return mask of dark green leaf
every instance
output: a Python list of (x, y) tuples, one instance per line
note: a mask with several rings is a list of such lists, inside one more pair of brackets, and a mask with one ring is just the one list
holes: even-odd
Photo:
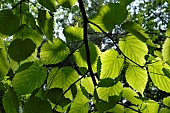
[(20, 62), (26, 59), (30, 56), (31, 56), (31, 55), (35, 50), (36, 46), (34, 42), (30, 39), (26, 39), (24, 40), (20, 39), (16, 39), (14, 40), (10, 43), (10, 44), (8, 48), (8, 53), (10, 57), (11, 58), (16, 61), (19, 62)]
[(63, 90), (59, 88), (51, 88), (53, 89), (49, 89), (47, 93), (47, 97), (51, 102), (55, 104), (58, 103), (62, 96), (63, 92)]
[(101, 79), (98, 85), (100, 87), (110, 87), (115, 85), (116, 84), (114, 80), (110, 78), (104, 78), (106, 79)]
[(31, 98), (28, 100), (29, 101), (25, 103), (25, 107), (24, 108), (23, 113), (52, 113), (52, 109), (50, 104), (47, 100), (43, 100), (39, 97), (34, 97), (32, 98)]
[(57, 0), (58, 4), (62, 6), (67, 8), (71, 8), (77, 1), (78, 0)]
[(23, 64), (18, 68), (18, 70), (14, 72), (17, 73), (25, 70), (29, 68), (33, 63), (34, 62), (27, 62)]
[(10, 36), (15, 33), (18, 29), (20, 24), (20, 20), (19, 17), (18, 17), (14, 15), (13, 15), (12, 11), (8, 10), (1, 10), (0, 13), (0, 24), (1, 28), (0, 26), (0, 32), (6, 35), (9, 35)]

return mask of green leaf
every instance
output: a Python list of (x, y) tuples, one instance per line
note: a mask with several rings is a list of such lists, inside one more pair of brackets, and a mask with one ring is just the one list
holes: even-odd
[(72, 102), (71, 107), (69, 113), (88, 113), (89, 107), (87, 103), (89, 102), (89, 98), (88, 100), (83, 94), (80, 88), (80, 85), (78, 85), (77, 95), (76, 96), (73, 103)]
[(60, 98), (62, 97), (63, 91), (62, 89), (58, 88), (51, 88), (53, 89), (49, 89), (47, 92), (47, 97), (51, 102), (55, 104), (59, 102)]
[(99, 112), (99, 113), (103, 113), (105, 111), (109, 110), (114, 107), (115, 107), (116, 103), (121, 99), (121, 97), (116, 95), (114, 96), (109, 97), (108, 102), (104, 101), (100, 101), (95, 104), (97, 109)]
[(125, 113), (124, 108), (125, 107), (119, 104), (116, 104), (115, 107), (110, 110), (109, 111), (109, 112), (114, 113)]
[(53, 68), (50, 73), (47, 80), (47, 87), (50, 88), (63, 88), (61, 89), (65, 90), (74, 82), (79, 78), (79, 76), (75, 70), (74, 69), (74, 68), (66, 66), (67, 67), (59, 68)]
[(128, 70), (127, 68), (126, 74), (125, 76), (128, 84), (133, 88), (142, 94), (143, 94), (143, 92), (146, 86), (148, 78), (147, 73), (147, 71), (146, 70), (141, 68), (134, 65), (129, 65)]
[(128, 100), (133, 104), (138, 104), (138, 105), (142, 104), (142, 100), (135, 98), (138, 97), (138, 94), (130, 88), (125, 87), (124, 86), (123, 91), (122, 97), (123, 97)]
[(55, 12), (56, 10), (56, 0), (38, 0), (39, 3), (46, 8), (52, 12)]
[(71, 8), (77, 1), (78, 0), (57, 0), (58, 4), (62, 6), (67, 8)]
[(161, 108), (159, 112), (160, 113), (169, 113), (170, 109), (168, 108)]
[[(79, 67), (84, 67), (88, 68), (86, 58), (86, 52), (84, 44), (83, 46), (76, 51), (73, 55), (74, 55), (74, 59), (76, 63)], [(90, 53), (91, 53), (90, 56), (91, 60), (92, 68), (94, 72), (97, 72), (97, 61), (100, 54), (100, 49), (93, 43), (89, 43)]]
[(38, 48), (40, 46), (43, 39), (43, 36), (40, 34), (35, 30), (34, 30), (27, 26), (24, 26), (24, 28), (13, 35), (14, 39), (15, 39), (19, 38), (24, 40), (28, 38), (32, 40), (36, 45)]
[(8, 48), (8, 53), (10, 57), (11, 58), (15, 61), (20, 62), (26, 59), (30, 56), (31, 56), (31, 55), (35, 50), (36, 46), (34, 42), (30, 39), (26, 39), (24, 40), (20, 39), (17, 39), (13, 40), (10, 44)]
[(14, 72), (17, 73), (23, 71), (27, 69), (31, 66), (32, 66), (34, 62), (27, 62), (23, 64), (18, 68), (19, 69)]
[(115, 95), (119, 96), (123, 89), (121, 82), (119, 82), (113, 86), (107, 88), (103, 87), (98, 87), (97, 90), (98, 95), (99, 99), (106, 101), (107, 101), (109, 100), (109, 96), (115, 96)]
[(46, 74), (46, 70), (42, 67), (38, 66), (38, 64), (34, 63), (36, 64), (34, 64), (26, 70), (20, 72), (16, 74), (13, 80), (13, 84), (14, 90), (18, 93), (16, 94), (22, 95), (32, 93), (32, 91), (36, 89), (36, 88), (40, 88), (42, 84), (43, 84), (45, 80), (47, 75)]
[[(104, 31), (109, 31), (113, 29), (115, 25), (121, 24), (126, 19), (128, 12), (125, 7), (120, 4), (116, 3), (110, 3), (108, 4), (107, 4), (101, 7), (97, 15), (94, 18), (88, 19), (92, 22), (96, 24), (101, 27)], [(92, 28), (98, 32), (100, 32), (102, 31), (98, 28), (91, 24), (90, 24)]]
[(127, 37), (123, 38), (119, 41), (119, 45), (121, 50), (124, 54), (125, 56), (129, 58), (135, 62), (140, 65), (144, 65), (146, 61), (145, 62), (144, 56), (148, 53), (148, 49), (145, 43), (142, 42), (133, 35), (129, 36), (125, 36)]
[(165, 62), (170, 61), (170, 38), (166, 38), (165, 42), (164, 42), (162, 51), (163, 61)]
[(8, 10), (1, 10), (0, 13), (0, 23), (1, 29), (0, 27), (0, 32), (6, 35), (9, 35), (10, 36), (15, 33), (18, 29), (20, 24), (20, 20), (19, 17), (18, 17), (14, 15), (13, 15), (12, 11)]
[(168, 107), (170, 107), (170, 96), (169, 96), (165, 98), (163, 98), (163, 104), (167, 106)]
[(98, 83), (98, 87), (110, 87), (115, 85), (115, 80), (114, 80), (110, 78), (106, 78), (104, 79), (100, 79), (100, 82)]
[(88, 94), (89, 92), (92, 96), (94, 92), (94, 87), (91, 77), (86, 77), (81, 80), (81, 85), (87, 90)]
[(44, 64), (55, 64), (61, 62), (69, 55), (70, 51), (68, 47), (66, 45), (61, 39), (57, 38), (53, 40), (53, 44), (52, 42), (47, 42), (42, 46), (41, 50), (40, 57)]
[(140, 110), (143, 112), (141, 113), (158, 113), (159, 105), (158, 103), (152, 100), (148, 100), (147, 102), (143, 103)]
[(138, 24), (134, 22), (127, 22), (122, 25), (123, 29), (124, 29), (134, 35), (141, 41), (147, 44), (148, 45), (155, 47), (157, 47), (155, 45), (149, 37), (145, 32), (145, 30)]
[(39, 97), (32, 97), (34, 98), (30, 98), (28, 101), (27, 103), (26, 101), (24, 108), (23, 113), (52, 113), (52, 109), (50, 104), (47, 100), (43, 100)]
[(120, 5), (121, 4), (124, 6), (126, 6), (133, 2), (135, 0), (118, 0), (120, 1)]
[(3, 96), (2, 103), (3, 101), (3, 106), (5, 110), (5, 113), (19, 113), (19, 103), (17, 95), (15, 91), (14, 92), (12, 88), (8, 88), (8, 90)]
[(3, 46), (4, 46), (4, 44), (2, 40), (0, 38), (0, 78), (2, 74), (2, 76), (5, 76), (7, 74), (10, 68), (9, 62), (7, 58), (7, 53)]
[(39, 10), (38, 15), (38, 23), (44, 35), (52, 42), (53, 42), (54, 32), (53, 34), (54, 28), (54, 18), (50, 15), (48, 11), (44, 10)]
[(154, 85), (158, 87), (158, 89), (168, 92), (170, 92), (170, 79), (166, 76), (164, 74), (162, 70), (163, 68), (162, 62), (154, 62), (156, 63), (151, 63), (153, 64), (148, 65), (149, 73), (151, 79), (154, 84)]
[[(21, 14), (22, 15), (22, 24), (26, 24), (28, 26), (34, 29), (36, 29), (37, 26), (36, 26), (36, 22), (33, 15), (31, 13), (27, 12), (26, 14)], [(28, 9), (27, 10), (29, 10), (29, 6), (27, 4), (24, 4), (24, 6), (28, 7)], [(22, 6), (23, 7), (23, 6)], [(19, 8), (20, 9), (20, 8)], [(23, 8), (22, 8), (23, 9)], [(23, 11), (24, 12), (24, 11)]]
[(109, 50), (108, 50), (103, 53), (102, 54), (100, 58), (101, 58), (101, 65), (102, 63), (101, 68), (101, 73), (100, 77), (101, 79), (106, 78), (116, 78), (119, 74), (122, 68), (124, 61), (124, 59), (120, 57), (118, 53), (116, 53), (118, 52), (112, 49), (111, 49)]
[(83, 28), (81, 28), (77, 26), (73, 27), (74, 26), (71, 26), (64, 28), (63, 32), (65, 36), (68, 41), (72, 41), (83, 40)]

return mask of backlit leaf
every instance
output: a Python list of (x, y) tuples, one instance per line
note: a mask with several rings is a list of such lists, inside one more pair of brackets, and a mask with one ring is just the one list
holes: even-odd
[(8, 53), (10, 57), (11, 58), (15, 61), (20, 62), (26, 59), (30, 56), (31, 56), (31, 55), (35, 50), (36, 46), (34, 42), (30, 39), (29, 40), (28, 38), (24, 40), (20, 39), (16, 39), (11, 42), (8, 48)]
[(10, 68), (9, 62), (7, 58), (7, 53), (4, 48), (4, 44), (2, 40), (0, 38), (0, 78), (2, 74), (2, 76), (5, 76), (7, 74)]
[(121, 82), (119, 82), (113, 86), (107, 88), (103, 87), (98, 87), (97, 90), (98, 95), (99, 99), (106, 101), (110, 100), (109, 99), (109, 96), (114, 96), (117, 95), (118, 97), (123, 89)]
[(125, 36), (127, 37), (123, 38), (119, 41), (119, 45), (121, 50), (124, 54), (126, 56), (132, 60), (133, 61), (140, 65), (144, 65), (146, 61), (145, 62), (144, 56), (148, 53), (148, 49), (145, 43), (142, 42), (133, 35), (129, 36)]
[(68, 48), (64, 42), (65, 41), (60, 40), (62, 39), (57, 38), (53, 40), (53, 44), (52, 42), (47, 42), (42, 46), (41, 50), (40, 57), (44, 64), (54, 64), (58, 63), (62, 61), (67, 57), (70, 52), (69, 48)]
[(168, 107), (170, 107), (170, 96), (169, 96), (165, 98), (163, 98), (163, 104), (167, 106)]
[(91, 77), (85, 77), (87, 78), (83, 78), (81, 81), (81, 85), (84, 87), (86, 87), (84, 88), (88, 91), (87, 92), (93, 95), (94, 89), (94, 87)]
[(72, 83), (76, 81), (79, 77), (76, 71), (71, 67), (64, 67), (62, 68), (56, 68), (52, 69), (49, 76), (47, 80), (47, 87), (50, 88), (63, 88), (61, 89), (66, 90)]
[[(76, 63), (79, 67), (86, 67), (87, 68), (86, 53), (85, 46), (84, 45), (74, 53), (74, 59)], [(100, 54), (100, 49), (93, 43), (89, 43), (90, 53), (91, 53), (90, 56), (91, 60), (92, 68), (94, 72), (97, 72), (97, 61)]]
[(139, 67), (133, 66), (135, 65), (130, 65), (127, 70), (126, 73), (126, 75), (125, 76), (127, 81), (130, 86), (142, 94), (143, 94), (144, 88), (145, 90), (146, 84), (148, 79), (147, 72), (146, 70)]
[(123, 87), (123, 92), (122, 97), (123, 97), (129, 101), (134, 104), (140, 104), (138, 105), (142, 104), (142, 100), (135, 98), (138, 97), (138, 94), (130, 88), (125, 87), (124, 89)]
[[(107, 4), (101, 7), (97, 15), (94, 18), (88, 19), (99, 26), (105, 31), (109, 31), (113, 29), (115, 25), (120, 24), (126, 19), (128, 13), (125, 7), (120, 4), (116, 3), (111, 3)], [(93, 29), (99, 32), (101, 32), (101, 30), (94, 26), (95, 25), (90, 24)]]
[(163, 61), (165, 62), (170, 61), (170, 38), (166, 38), (165, 42), (164, 42), (162, 51)]
[(106, 78), (116, 78), (119, 74), (123, 65), (124, 60), (125, 59), (121, 58), (122, 57), (118, 55), (117, 51), (116, 51), (112, 49), (111, 49), (109, 50), (108, 50), (103, 53), (102, 52), (101, 59), (101, 65), (102, 63), (101, 68), (101, 73), (100, 77), (101, 79)]
[(64, 28), (63, 32), (65, 36), (68, 41), (72, 41), (83, 40), (83, 28), (81, 28), (77, 26), (73, 27), (74, 26), (71, 26)]
[(46, 76), (46, 71), (43, 67), (39, 67), (38, 64), (34, 64), (26, 70), (20, 72), (16, 74), (13, 80), (13, 85), (14, 89), (17, 93), (17, 94), (21, 95), (22, 93), (22, 95), (32, 93), (32, 91), (36, 89), (36, 88), (40, 88), (42, 84), (43, 84), (45, 80), (47, 75)]
[(57, 0), (58, 4), (62, 6), (67, 8), (71, 8), (77, 1), (78, 0)]
[(37, 46), (38, 47), (39, 47), (43, 39), (43, 36), (37, 32), (37, 31), (32, 29), (27, 26), (24, 26), (24, 28), (13, 35), (14, 39), (19, 38), (24, 40), (28, 38), (32, 40)]
[(152, 64), (148, 66), (149, 72), (150, 77), (155, 86), (159, 87), (158, 88), (158, 89), (168, 92), (170, 92), (170, 79), (166, 76), (164, 74), (162, 70), (163, 68), (162, 62), (154, 62), (156, 63), (152, 63)]
[(8, 10), (1, 10), (0, 13), (0, 24), (1, 28), (0, 26), (0, 32), (6, 35), (10, 35), (9, 36), (15, 33), (18, 29), (20, 24), (20, 20), (19, 17), (18, 17), (14, 15), (13, 15), (12, 11)]
[(146, 102), (142, 104), (141, 109), (142, 113), (157, 113), (159, 108), (159, 104), (156, 102), (152, 100), (150, 100), (146, 101)]

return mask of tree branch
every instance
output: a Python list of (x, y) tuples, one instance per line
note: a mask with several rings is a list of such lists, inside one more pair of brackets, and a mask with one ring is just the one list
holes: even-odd
[(91, 24), (92, 24), (101, 30), (105, 35), (111, 39), (113, 43), (121, 54), (123, 55), (125, 59), (127, 59), (135, 64), (140, 67), (143, 68), (145, 66), (142, 66), (129, 58), (122, 52), (117, 44), (108, 33), (105, 32), (101, 27), (94, 23), (90, 21), (87, 22)]
[(23, 0), (19, 1), (15, 6), (13, 6), (11, 10), (15, 9), (17, 6), (23, 4), (21, 3), (26, 1), (27, 0)]
[(88, 21), (87, 16), (85, 10), (84, 5), (82, 1), (83, 0), (78, 0), (80, 10), (82, 14), (83, 18), (84, 26), (83, 25), (84, 30), (83, 28), (84, 32), (84, 41), (85, 45), (86, 55), (87, 61), (88, 69), (90, 73), (94, 86), (98, 85), (97, 84), (93, 71), (91, 65), (90, 54), (90, 50), (88, 44), (88, 38), (87, 33), (88, 35), (87, 28)]

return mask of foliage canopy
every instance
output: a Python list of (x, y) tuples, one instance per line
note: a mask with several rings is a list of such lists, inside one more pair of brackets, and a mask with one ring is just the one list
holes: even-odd
[(137, 2), (134, 0), (102, 0), (20, 0), (1, 0), (0, 3), (0, 101), (0, 113), (56, 113), (60, 112), (77, 113), (101, 113), (105, 112), (120, 113), (170, 113), (170, 40), (169, 11), (170, 0), (141, 0), (139, 6), (134, 6)]

